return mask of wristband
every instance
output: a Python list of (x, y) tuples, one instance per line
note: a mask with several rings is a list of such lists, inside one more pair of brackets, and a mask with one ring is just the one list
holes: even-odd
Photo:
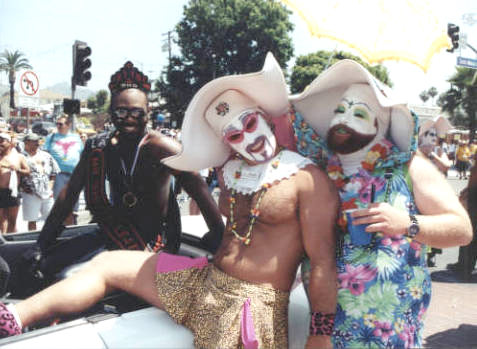
[(322, 335), (331, 336), (333, 331), (335, 315), (334, 313), (327, 313), (327, 314), (320, 312), (311, 312), (310, 329), (310, 335)]

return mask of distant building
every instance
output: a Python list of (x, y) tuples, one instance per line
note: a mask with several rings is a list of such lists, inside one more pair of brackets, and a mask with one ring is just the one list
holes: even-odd
[(441, 108), (436, 106), (429, 106), (419, 105), (409, 104), (408, 107), (415, 113), (416, 113), (419, 118), (420, 123), (428, 119), (431, 119), (437, 116), (442, 115), (448, 119), (451, 116), (446, 112), (442, 112)]

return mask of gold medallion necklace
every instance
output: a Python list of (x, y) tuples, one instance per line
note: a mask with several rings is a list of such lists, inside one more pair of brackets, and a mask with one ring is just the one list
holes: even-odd
[(138, 200), (137, 196), (133, 192), (132, 185), (133, 187), (133, 177), (137, 163), (139, 152), (147, 136), (147, 133), (141, 140), (138, 145), (129, 173), (126, 169), (125, 161), (120, 157), (121, 166), (125, 180), (125, 183), (127, 187), (127, 192), (123, 194), (122, 199), (123, 204), (128, 208), (133, 208), (137, 204)]

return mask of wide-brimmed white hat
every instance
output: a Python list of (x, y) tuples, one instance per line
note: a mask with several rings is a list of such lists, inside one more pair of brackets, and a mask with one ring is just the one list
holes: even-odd
[[(270, 51), (266, 57), (264, 65), (261, 71), (253, 73), (220, 77), (211, 81), (202, 87), (194, 96), (188, 106), (183, 120), (181, 137), (182, 145), (182, 151), (177, 155), (163, 159), (163, 163), (172, 168), (185, 171), (197, 171), (205, 168), (221, 166), (230, 156), (231, 148), (223, 143), (220, 133), (225, 125), (234, 117), (249, 109), (259, 108), (271, 117), (279, 117), (289, 109), (288, 94), (283, 72), (273, 55)], [(233, 93), (224, 93), (229, 91), (236, 91)]]
[(7, 133), (3, 132), (1, 133), (0, 134), (0, 138), (2, 138), (8, 141), (9, 142), (11, 142), (11, 136)]
[(414, 127), (414, 120), (406, 102), (399, 100), (391, 89), (378, 81), (360, 64), (352, 60), (346, 59), (338, 62), (323, 72), (300, 94), (294, 95), (290, 97), (290, 101), (296, 109), (319, 135), (325, 139), (328, 131), (330, 122), (335, 114), (334, 112), (343, 94), (351, 84), (369, 84), (373, 91), (379, 104), (384, 108), (389, 108), (390, 117), (389, 133), (393, 142), (399, 147), (401, 151), (410, 151), (412, 138)]
[(444, 137), (449, 130), (453, 127), (449, 120), (445, 117), (441, 115), (440, 115), (430, 119), (428, 119), (422, 122), (419, 127), (419, 136), (420, 136), (430, 129), (435, 128), (437, 132), (437, 136), (440, 137)]

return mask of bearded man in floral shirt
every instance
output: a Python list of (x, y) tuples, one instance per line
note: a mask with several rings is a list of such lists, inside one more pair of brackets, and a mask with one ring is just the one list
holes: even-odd
[[(405, 103), (400, 103), (388, 97), (393, 93), (378, 83), (364, 67), (351, 60), (343, 60), (331, 67), (315, 79), (302, 94), (290, 97), (296, 111), (294, 123), (298, 151), (322, 164), (339, 190), (341, 207), (338, 225), (342, 233), (337, 256), (338, 279), (339, 283), (337, 311), (332, 339), (334, 346), (339, 348), (352, 347), (421, 347), (423, 316), (430, 303), (431, 281), (426, 264), (426, 245), (441, 248), (468, 244), (473, 236), (469, 218), (452, 189), (430, 161), (414, 154), (417, 146), (417, 117), (410, 112)], [(348, 209), (355, 210), (346, 215)]]

